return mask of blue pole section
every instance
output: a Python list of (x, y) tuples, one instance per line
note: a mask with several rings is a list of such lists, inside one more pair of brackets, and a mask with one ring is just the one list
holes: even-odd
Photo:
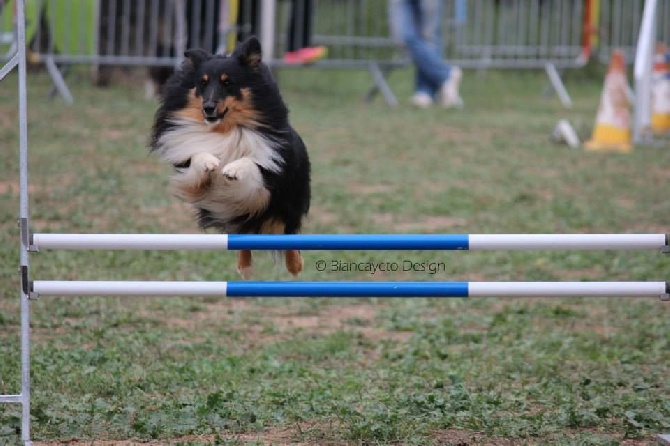
[(468, 282), (329, 282), (228, 282), (226, 296), (231, 297), (468, 297), (469, 291)]
[(292, 235), (248, 235), (230, 234), (228, 240), (228, 249), (233, 250), (245, 249), (250, 250), (282, 250), (287, 249), (310, 250), (469, 250), (469, 236), (464, 234), (439, 234), (435, 235), (419, 234), (314, 234)]

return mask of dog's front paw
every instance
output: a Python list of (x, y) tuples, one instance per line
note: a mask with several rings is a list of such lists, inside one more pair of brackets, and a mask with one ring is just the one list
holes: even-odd
[(256, 166), (254, 162), (246, 158), (242, 158), (227, 164), (223, 167), (221, 172), (224, 177), (228, 180), (232, 181), (241, 180), (248, 176), (251, 170), (252, 169), (256, 169)]
[(212, 172), (216, 170), (220, 165), (221, 161), (213, 155), (206, 153), (199, 153), (201, 154), (194, 155), (191, 160), (191, 166), (196, 169), (203, 172)]
[(227, 179), (231, 181), (238, 180), (240, 176), (240, 169), (236, 166), (231, 164), (227, 164), (222, 170), (222, 175)]

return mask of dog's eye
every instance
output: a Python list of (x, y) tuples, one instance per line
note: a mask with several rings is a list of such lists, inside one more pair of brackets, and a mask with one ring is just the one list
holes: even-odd
[(228, 79), (226, 79), (221, 81), (221, 84), (226, 87), (231, 85), (233, 83)]

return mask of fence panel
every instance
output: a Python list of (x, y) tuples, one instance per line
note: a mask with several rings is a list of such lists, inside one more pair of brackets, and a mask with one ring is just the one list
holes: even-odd
[[(261, 1), (205, 0), (26, 0), (27, 38), (37, 61), (50, 56), (56, 63), (83, 63), (111, 65), (173, 66), (181, 57), (179, 49), (185, 46), (199, 46), (214, 52), (230, 51), (236, 39), (262, 32), (259, 19), (262, 7)], [(585, 20), (592, 4), (597, 5), (594, 35), (599, 45), (599, 56), (607, 62), (612, 48), (623, 48), (632, 64), (644, 4), (643, 0), (450, 0), (444, 2), (443, 29), (445, 57), (455, 64), (465, 67), (518, 68), (542, 68), (548, 62), (560, 68), (580, 66), (585, 41)], [(274, 59), (269, 62), (282, 66), (290, 34), (292, 12), (297, 12), (296, 34), (300, 40), (305, 19), (310, 21), (313, 44), (328, 46), (329, 54), (319, 65), (342, 67), (364, 67), (370, 62), (391, 62), (399, 59), (399, 45), (389, 32), (388, 0), (305, 0), (287, 1), (279, 0), (276, 6)], [(0, 56), (6, 61), (15, 47), (15, 0), (0, 3)], [(670, 44), (670, 0), (661, 0), (657, 20), (658, 39)]]

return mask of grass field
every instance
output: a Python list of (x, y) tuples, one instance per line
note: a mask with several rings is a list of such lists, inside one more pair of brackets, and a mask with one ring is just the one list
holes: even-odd
[[(652, 444), (655, 434), (670, 431), (670, 305), (655, 299), (392, 299), (44, 298), (32, 303), (32, 415), (34, 444), (109, 445), (113, 444), (230, 445), (282, 444), (629, 445)], [(288, 69), (278, 74), (295, 125), (309, 146), (313, 165), (313, 202), (306, 233), (670, 233), (670, 150), (639, 149), (628, 155), (589, 153), (550, 143), (549, 136), (559, 118), (569, 118), (585, 138), (593, 124), (602, 84), (569, 72), (565, 81), (576, 105), (569, 111), (541, 94), (547, 82), (542, 73), (467, 73), (461, 90), (467, 105), (463, 111), (418, 111), (407, 106), (412, 76), (408, 70), (392, 75), (391, 84), (404, 106), (390, 110), (380, 101), (367, 105), (360, 101), (370, 83), (366, 73)], [(93, 89), (84, 71), (72, 73), (68, 79), (77, 101), (73, 107), (47, 99), (48, 77), (39, 73), (30, 75), (29, 109), (31, 228), (34, 232), (198, 233), (188, 208), (167, 192), (169, 168), (148, 154), (146, 145), (155, 103), (142, 99), (142, 89), (126, 82), (106, 90)], [(300, 280), (669, 280), (670, 258), (656, 252), (311, 252), (304, 252), (306, 267)], [(236, 280), (234, 252), (53, 252), (31, 254), (32, 279), (124, 280)], [(19, 393), (18, 229), (16, 76), (10, 75), (0, 87), (0, 192), (2, 283), (0, 298), (0, 393)], [(433, 274), (412, 271), (387, 274), (317, 271), (316, 261), (443, 262), (445, 269)], [(17, 405), (0, 405), (0, 445), (17, 443), (21, 416)], [(258, 257), (256, 279), (293, 280), (268, 257)]]

